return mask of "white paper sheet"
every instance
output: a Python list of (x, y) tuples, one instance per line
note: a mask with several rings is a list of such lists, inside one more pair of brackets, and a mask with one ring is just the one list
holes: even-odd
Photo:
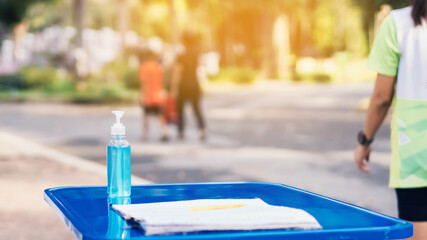
[(121, 214), (126, 219), (132, 219), (139, 223), (144, 229), (146, 235), (168, 234), (180, 232), (184, 232), (222, 230), (246, 230), (269, 229), (319, 229), (321, 226), (314, 217), (309, 214), (304, 210), (280, 206), (269, 205), (260, 199), (203, 199), (198, 200), (167, 202), (151, 203), (145, 204), (113, 205), (113, 208)]

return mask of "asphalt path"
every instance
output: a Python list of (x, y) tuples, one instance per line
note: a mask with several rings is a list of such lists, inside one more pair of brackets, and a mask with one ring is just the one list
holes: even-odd
[(348, 202), (396, 217), (394, 192), (387, 188), (390, 153), (389, 138), (389, 118), (381, 128), (374, 141), (370, 174), (359, 173), (353, 162), (353, 150), (356, 145), (356, 134), (363, 126), (365, 112), (359, 109), (362, 99), (369, 97), (373, 87), (373, 83), (357, 84), (336, 84), (332, 85), (300, 84), (285, 82), (261, 81), (258, 85), (241, 87), (211, 87), (205, 95), (203, 103), (209, 134), (208, 140), (203, 143), (199, 142), (191, 110), (186, 108), (188, 122), (185, 141), (178, 141), (173, 126), (171, 126), (171, 141), (164, 143), (159, 142), (159, 132), (156, 122), (151, 121), (150, 141), (141, 141), (141, 109), (137, 106), (112, 106), (35, 103), (0, 103), (0, 129), (23, 136), (29, 139), (101, 164), (105, 164), (105, 147), (109, 140), (110, 127), (115, 120), (110, 110), (121, 109), (126, 111), (123, 121), (127, 130), (127, 138), (132, 147), (132, 173), (148, 180), (159, 183), (180, 182), (208, 182), (252, 181), (273, 182), (286, 184)]

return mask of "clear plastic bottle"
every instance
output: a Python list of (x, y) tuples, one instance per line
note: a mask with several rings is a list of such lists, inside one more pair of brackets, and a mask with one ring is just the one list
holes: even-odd
[(124, 113), (123, 111), (112, 111), (116, 116), (116, 123), (111, 127), (111, 131), (112, 139), (109, 143), (107, 147), (107, 162), (108, 180), (107, 191), (109, 197), (125, 197), (131, 195), (131, 149), (129, 144), (125, 138), (125, 127), (120, 123), (120, 119)]

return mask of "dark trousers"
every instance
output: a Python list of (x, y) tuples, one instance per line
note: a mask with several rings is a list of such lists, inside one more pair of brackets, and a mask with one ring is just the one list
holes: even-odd
[(179, 94), (177, 98), (177, 120), (178, 130), (180, 134), (183, 134), (184, 130), (185, 123), (184, 110), (185, 103), (190, 100), (193, 110), (193, 112), (196, 118), (198, 126), (199, 129), (203, 129), (205, 128), (205, 124), (201, 109), (200, 104), (201, 97), (200, 94), (191, 94), (193, 95), (187, 94)]

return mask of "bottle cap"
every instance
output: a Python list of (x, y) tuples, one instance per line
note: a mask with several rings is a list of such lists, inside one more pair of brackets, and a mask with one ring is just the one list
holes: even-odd
[(124, 111), (112, 111), (113, 115), (114, 113), (116, 118), (116, 122), (111, 128), (111, 135), (125, 135), (125, 127), (120, 121), (120, 120), (123, 116), (124, 115)]

